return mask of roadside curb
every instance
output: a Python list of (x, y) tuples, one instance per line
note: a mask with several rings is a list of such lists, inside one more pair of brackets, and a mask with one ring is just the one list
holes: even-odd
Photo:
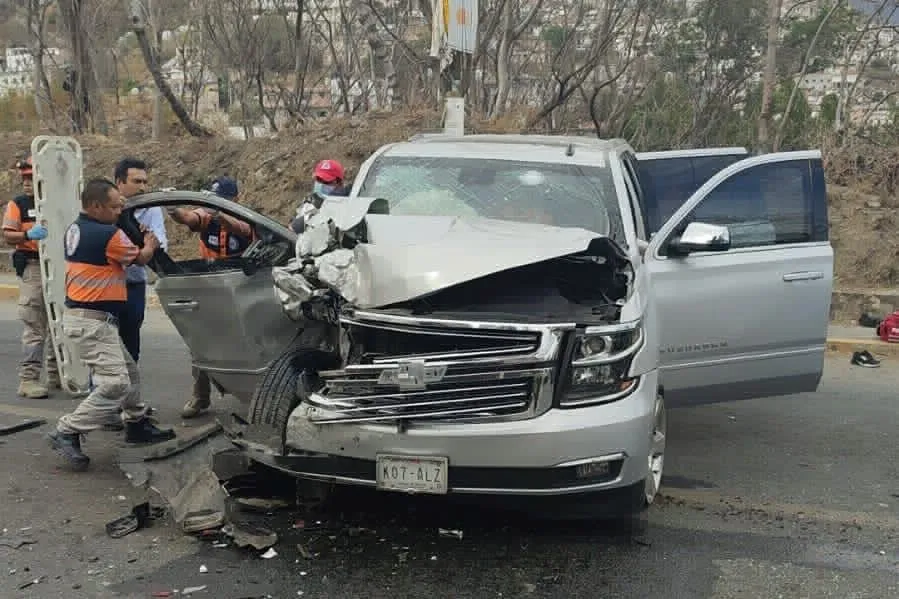
[(827, 351), (833, 353), (851, 353), (866, 350), (876, 355), (886, 357), (894, 357), (899, 356), (899, 344), (893, 343), (888, 343), (875, 339), (854, 339), (830, 338), (826, 340)]

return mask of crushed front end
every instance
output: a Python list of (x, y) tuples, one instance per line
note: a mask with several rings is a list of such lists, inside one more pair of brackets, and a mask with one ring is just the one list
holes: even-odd
[(633, 272), (624, 255), (612, 243), (602, 239), (582, 249), (470, 279), (384, 305), (359, 307), (361, 298), (377, 295), (365, 289), (367, 273), (354, 273), (361, 247), (341, 248), (343, 271), (328, 278), (348, 285), (355, 302), (347, 301), (339, 286), (323, 282), (315, 266), (322, 258), (307, 256), (274, 277), (285, 307), (302, 319), (327, 322), (332, 328), (328, 343), (340, 365), (305, 377), (283, 432), (282, 450), (255, 457), (304, 478), (411, 493), (551, 496), (605, 491), (616, 501), (631, 505), (642, 494), (657, 379), (656, 370), (636, 373), (631, 366), (646, 344), (641, 320), (621, 322), (621, 309), (631, 291)]

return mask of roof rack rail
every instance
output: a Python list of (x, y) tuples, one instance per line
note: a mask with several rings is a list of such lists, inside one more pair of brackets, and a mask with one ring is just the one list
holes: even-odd
[(441, 133), (417, 133), (408, 138), (408, 142), (426, 142), (433, 141), (437, 142), (450, 141), (454, 143), (482, 143), (487, 142), (511, 144), (535, 144), (565, 147), (578, 147), (607, 148), (626, 143), (624, 140), (616, 138), (610, 139), (601, 139), (590, 136), (562, 135), (528, 134), (511, 133), (507, 134), (470, 134), (462, 136), (454, 136)]

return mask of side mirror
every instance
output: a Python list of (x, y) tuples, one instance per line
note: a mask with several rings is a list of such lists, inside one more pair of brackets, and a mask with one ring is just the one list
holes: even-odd
[(668, 254), (674, 256), (685, 256), (693, 252), (727, 251), (731, 246), (729, 229), (725, 226), (714, 225), (700, 222), (691, 222), (680, 236), (673, 237), (668, 245)]

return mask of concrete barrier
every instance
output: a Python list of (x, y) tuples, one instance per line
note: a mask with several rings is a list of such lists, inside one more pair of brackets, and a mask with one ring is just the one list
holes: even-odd
[(872, 354), (880, 358), (894, 358), (899, 356), (899, 343), (887, 343), (876, 339), (866, 340), (842, 338), (828, 338), (826, 342), (828, 353), (839, 353), (850, 354), (856, 351), (860, 351), (867, 350)]

